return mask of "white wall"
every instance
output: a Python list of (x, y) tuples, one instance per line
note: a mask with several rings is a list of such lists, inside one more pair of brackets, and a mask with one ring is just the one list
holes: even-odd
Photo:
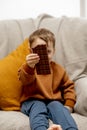
[(85, 6), (84, 4), (85, 8), (85, 16), (87, 19), (87, 0), (85, 0), (84, 2)]
[(72, 16), (80, 16), (80, 0), (0, 0), (0, 20), (5, 19), (16, 19), (16, 18), (20, 19), (32, 17), (36, 17), (41, 14), (43, 13), (47, 13), (58, 17), (63, 15)]

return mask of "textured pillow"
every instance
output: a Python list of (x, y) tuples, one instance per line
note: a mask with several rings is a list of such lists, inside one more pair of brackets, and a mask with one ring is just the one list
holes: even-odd
[(25, 60), (25, 56), (29, 53), (28, 44), (28, 39), (24, 39), (26, 40), (15, 50), (6, 57), (1, 60), (0, 61), (0, 109), (5, 110), (20, 110), (20, 98), (22, 90), (22, 86), (20, 81), (18, 79), (18, 74), (17, 76), (18, 70), (18, 69)]
[(87, 116), (87, 76), (82, 78), (81, 78), (76, 81), (76, 87), (75, 87), (77, 95), (77, 101), (75, 105), (75, 109), (74, 107), (75, 111), (76, 112), (82, 115)]

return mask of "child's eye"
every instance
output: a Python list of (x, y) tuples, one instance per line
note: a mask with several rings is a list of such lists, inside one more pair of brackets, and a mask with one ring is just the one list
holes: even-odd
[(49, 51), (48, 49), (48, 53), (51, 53), (50, 49)]

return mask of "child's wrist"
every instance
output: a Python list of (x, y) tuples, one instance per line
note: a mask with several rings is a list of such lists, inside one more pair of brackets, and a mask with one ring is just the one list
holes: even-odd
[(69, 106), (65, 106), (70, 112), (71, 114), (73, 112), (73, 108)]

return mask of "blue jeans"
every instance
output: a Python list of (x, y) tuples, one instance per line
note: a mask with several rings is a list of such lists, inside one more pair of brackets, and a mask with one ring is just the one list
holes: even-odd
[(31, 130), (47, 130), (48, 126), (49, 128), (49, 123), (48, 119), (51, 119), (52, 120), (54, 124), (60, 124), (63, 129), (64, 130), (78, 130), (78, 129), (75, 122), (70, 113), (68, 109), (63, 106), (59, 101), (51, 101), (49, 102), (48, 100), (48, 102), (36, 100), (30, 100), (25, 101), (22, 105), (21, 110), (24, 114), (28, 115), (30, 120), (30, 124)]

